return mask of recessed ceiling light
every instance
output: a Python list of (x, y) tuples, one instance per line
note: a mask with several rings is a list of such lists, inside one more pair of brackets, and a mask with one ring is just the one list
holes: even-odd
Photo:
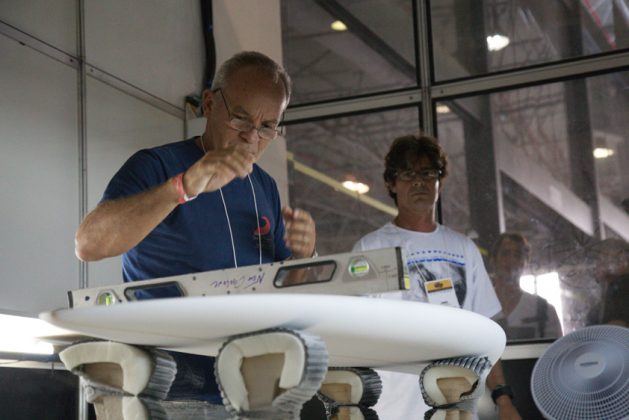
[(347, 180), (342, 183), (343, 187), (351, 191), (356, 192), (359, 194), (365, 194), (369, 191), (370, 187), (367, 185), (363, 183), (349, 180)]
[(330, 25), (333, 30), (338, 31), (345, 31), (347, 30), (347, 26), (341, 21), (339, 20), (332, 22), (331, 25)]
[(445, 114), (450, 112), (451, 111), (449, 107), (447, 105), (443, 105), (443, 104), (441, 105), (437, 105), (436, 108), (436, 112), (440, 114)]
[(614, 150), (612, 149), (602, 147), (598, 147), (593, 150), (593, 154), (595, 158), (599, 159), (603, 159), (611, 156), (614, 155)]
[(487, 39), (488, 51), (498, 51), (504, 48), (509, 45), (510, 39), (506, 36), (499, 34), (495, 34), (493, 35), (487, 36), (486, 41)]

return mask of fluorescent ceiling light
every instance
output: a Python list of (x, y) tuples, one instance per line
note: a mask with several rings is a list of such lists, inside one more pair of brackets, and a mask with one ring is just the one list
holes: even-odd
[(338, 31), (345, 31), (347, 30), (347, 26), (341, 21), (340, 20), (336, 20), (330, 25), (333, 30)]
[(614, 150), (608, 148), (598, 147), (593, 150), (593, 154), (595, 158), (599, 159), (603, 159), (611, 156), (614, 155)]
[(441, 105), (437, 105), (436, 108), (436, 112), (439, 114), (445, 114), (450, 112), (451, 111), (449, 107), (447, 105), (443, 105), (443, 104)]
[(12, 315), (0, 314), (0, 331), (2, 331), (2, 335), (0, 335), (0, 352), (28, 353), (35, 354), (54, 354), (53, 345), (49, 343), (41, 341), (38, 337), (60, 335), (68, 331), (53, 326), (39, 319)]
[(343, 187), (351, 191), (356, 192), (359, 194), (364, 194), (368, 192), (370, 188), (369, 186), (360, 182), (353, 181), (349, 180), (342, 182)]
[(495, 34), (493, 35), (487, 36), (487, 43), (489, 51), (498, 51), (504, 48), (509, 45), (510, 39), (506, 36), (499, 34)]

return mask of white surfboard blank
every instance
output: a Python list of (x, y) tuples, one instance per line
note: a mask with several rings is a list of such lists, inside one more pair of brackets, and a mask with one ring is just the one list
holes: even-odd
[(40, 318), (54, 325), (94, 337), (131, 344), (153, 346), (178, 351), (215, 356), (226, 338), (233, 335), (280, 327), (309, 332), (323, 338), (328, 348), (330, 366), (360, 366), (418, 373), (422, 365), (433, 360), (466, 355), (473, 356), (487, 356), (493, 364), (500, 356), (505, 348), (505, 336), (503, 331), (494, 321), (470, 311), (424, 303), (362, 297), (307, 294), (270, 294), (245, 294), (226, 296), (188, 297), (161, 299), (133, 302), (129, 304), (62, 309), (41, 314)]

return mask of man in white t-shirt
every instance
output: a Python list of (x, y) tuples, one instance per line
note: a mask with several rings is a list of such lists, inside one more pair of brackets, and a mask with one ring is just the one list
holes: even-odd
[[(394, 220), (360, 239), (354, 246), (354, 251), (400, 246), (404, 252), (411, 282), (411, 289), (400, 293), (382, 294), (384, 298), (411, 300), (456, 306), (490, 317), (500, 312), (501, 308), (478, 250), (473, 242), (466, 237), (436, 222), (436, 206), (443, 181), (447, 174), (447, 157), (435, 138), (423, 135), (409, 135), (395, 139), (385, 159), (384, 179), (388, 190), (398, 209), (398, 214)], [(383, 392), (375, 408), (380, 419), (421, 419), (429, 408), (422, 401), (418, 376), (384, 371), (379, 371), (383, 382)], [(512, 394), (504, 379), (501, 365), (499, 360), (488, 376), (486, 381), (499, 411), (499, 419), (521, 419), (511, 400)], [(436, 302), (431, 293), (427, 295), (425, 286), (428, 281), (451, 279), (455, 293)]]
[(528, 264), (531, 252), (530, 246), (524, 236), (519, 233), (509, 232), (500, 235), (493, 248), (490, 260), (491, 276), (496, 293), (502, 308), (501, 312), (495, 319), (504, 329), (508, 340), (513, 340), (543, 338), (557, 338), (562, 336), (561, 325), (555, 307), (540, 296), (528, 293), (520, 288), (519, 280)]

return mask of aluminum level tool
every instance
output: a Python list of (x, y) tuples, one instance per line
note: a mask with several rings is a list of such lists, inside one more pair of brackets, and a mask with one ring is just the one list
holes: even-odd
[(219, 270), (93, 288), (68, 291), (69, 305), (72, 308), (97, 305), (106, 305), (165, 297), (207, 296), (246, 293), (306, 293), (352, 295), (360, 295), (403, 290), (409, 290), (409, 283), (402, 260), (400, 248), (389, 248), (378, 250), (337, 254), (307, 259), (285, 261), (266, 264)]

